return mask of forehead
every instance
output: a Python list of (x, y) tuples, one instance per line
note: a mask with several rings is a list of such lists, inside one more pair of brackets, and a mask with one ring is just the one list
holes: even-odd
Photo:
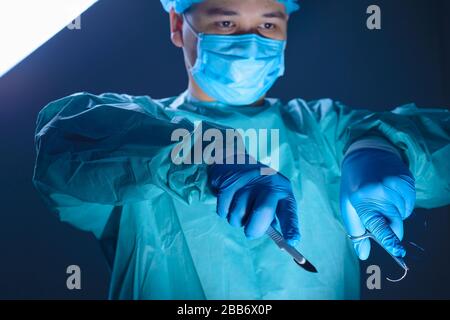
[(192, 11), (196, 13), (200, 17), (206, 17), (221, 15), (248, 17), (254, 16), (271, 15), (279, 15), (280, 17), (284, 15), (287, 19), (287, 15), (285, 6), (276, 0), (206, 0), (193, 6)]

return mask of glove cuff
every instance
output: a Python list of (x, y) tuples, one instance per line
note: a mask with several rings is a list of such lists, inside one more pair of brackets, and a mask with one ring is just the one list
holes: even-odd
[(398, 149), (387, 140), (381, 137), (377, 136), (368, 136), (370, 137), (365, 137), (351, 144), (344, 156), (344, 158), (348, 156), (351, 153), (361, 149), (377, 149), (382, 150), (396, 154), (401, 160), (402, 158), (401, 154)]

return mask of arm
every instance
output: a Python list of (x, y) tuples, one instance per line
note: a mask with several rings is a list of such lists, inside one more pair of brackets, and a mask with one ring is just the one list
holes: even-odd
[(392, 111), (380, 112), (352, 109), (340, 103), (329, 100), (321, 100), (308, 105), (308, 110), (314, 113), (325, 138), (340, 165), (343, 161), (346, 152), (353, 143), (371, 136), (378, 136), (383, 138), (398, 150), (416, 181), (416, 190), (417, 194), (416, 207), (431, 208), (443, 206), (450, 204), (450, 152), (450, 111), (443, 109), (420, 109), (413, 105), (407, 105), (397, 108)]
[(36, 187), (52, 210), (56, 211), (62, 220), (67, 221), (85, 230), (93, 231), (100, 238), (114, 208), (130, 202), (145, 200), (151, 193), (168, 191), (187, 202), (192, 191), (197, 189), (202, 176), (202, 166), (173, 165), (170, 154), (176, 142), (171, 141), (171, 135), (177, 129), (185, 129), (189, 133), (193, 132), (193, 126), (189, 121), (174, 123), (165, 113), (162, 107), (148, 98), (109, 94), (97, 96), (82, 93), (73, 95), (51, 103), (40, 112), (37, 123), (36, 140), (37, 156), (33, 180)]

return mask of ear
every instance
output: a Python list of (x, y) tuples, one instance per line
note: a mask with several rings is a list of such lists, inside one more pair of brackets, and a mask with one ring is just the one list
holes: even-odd
[(172, 9), (171, 8), (170, 15), (170, 22), (171, 40), (174, 45), (180, 48), (182, 48), (184, 44), (183, 43), (183, 19), (182, 15), (178, 14)]

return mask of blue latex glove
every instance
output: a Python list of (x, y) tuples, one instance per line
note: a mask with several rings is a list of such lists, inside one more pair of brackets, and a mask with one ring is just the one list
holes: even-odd
[(209, 181), (217, 196), (217, 213), (220, 217), (228, 219), (230, 225), (237, 227), (244, 227), (245, 235), (250, 239), (254, 239), (264, 235), (270, 225), (275, 225), (278, 218), (282, 233), (288, 244), (295, 246), (300, 239), (298, 223), (297, 204), (292, 190), (290, 180), (278, 173), (271, 175), (262, 175), (260, 169), (269, 167), (259, 164), (249, 164), (239, 165), (215, 164), (210, 166), (208, 173)]
[[(410, 216), (414, 208), (416, 195), (414, 178), (408, 168), (397, 154), (388, 151), (377, 149), (359, 149), (349, 154), (344, 160), (342, 168), (340, 203), (343, 218), (348, 234), (352, 236), (361, 236), (368, 230), (382, 243), (386, 250), (399, 257), (405, 257), (406, 251), (400, 242), (403, 237), (403, 220)], [(361, 260), (366, 260), (370, 253), (370, 242), (368, 238), (354, 243), (355, 250)]]

